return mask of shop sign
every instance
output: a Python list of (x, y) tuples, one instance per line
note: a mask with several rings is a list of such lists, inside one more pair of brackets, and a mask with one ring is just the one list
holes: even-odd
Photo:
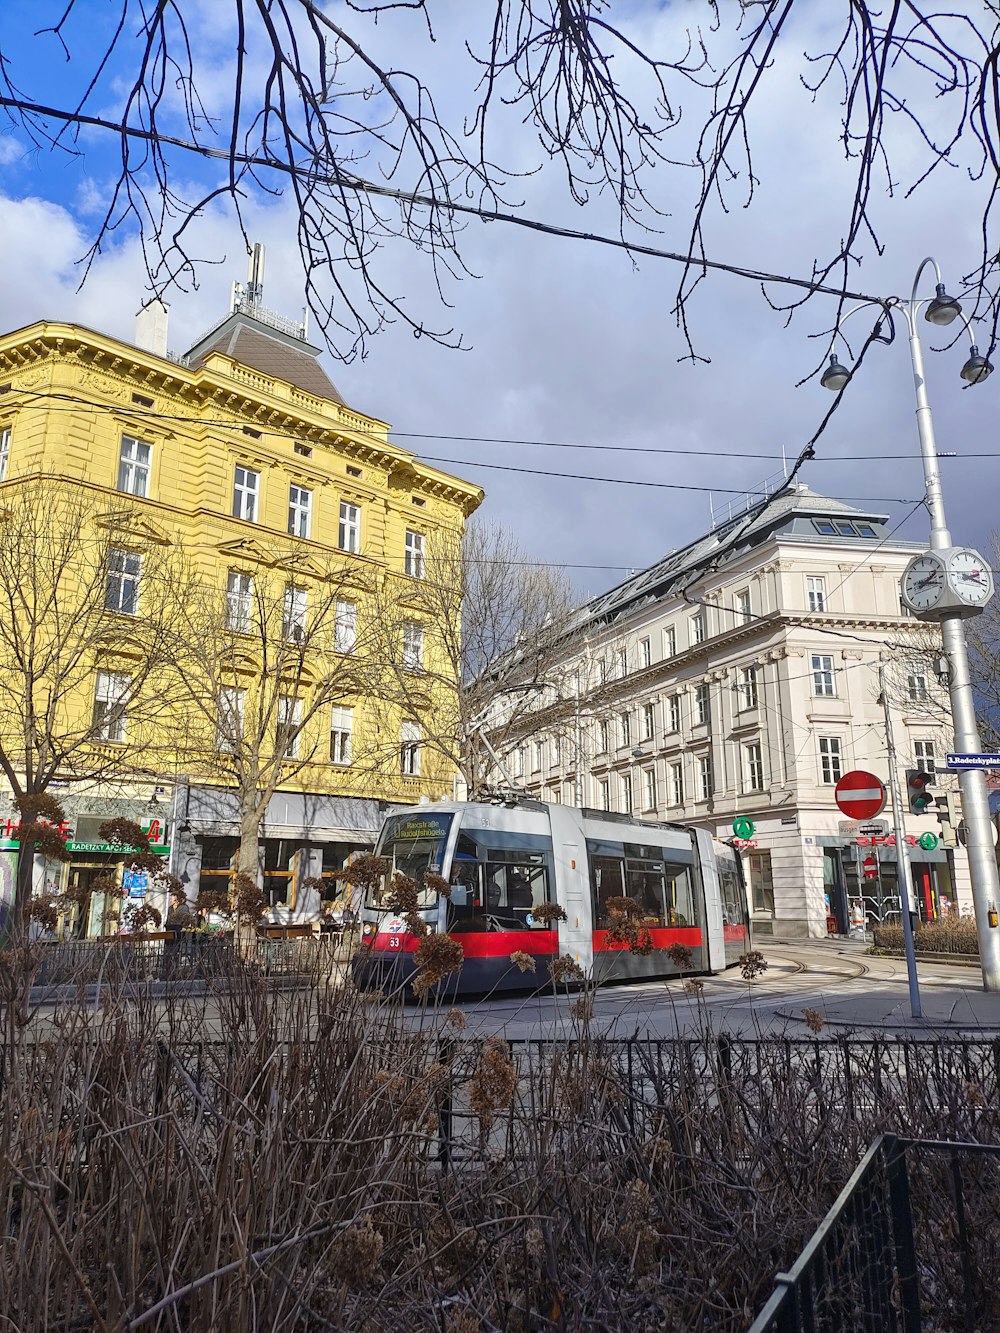
[(731, 845), (741, 850), (750, 850), (758, 848), (759, 844), (758, 840), (753, 838), (746, 839), (744, 838), (735, 837), (731, 840)]
[[(896, 846), (896, 837), (894, 833), (881, 836), (858, 836), (855, 841), (857, 845), (862, 847), (883, 845)], [(922, 842), (921, 838), (928, 835), (918, 835), (907, 834), (904, 841), (911, 846), (921, 846), (926, 850), (932, 850), (927, 843)], [(935, 836), (935, 847), (938, 842)]]
[[(127, 849), (102, 841), (73, 841), (74, 829), (68, 821), (63, 821), (56, 830), (66, 842), (67, 851), (76, 852), (118, 854)], [(170, 850), (166, 837), (165, 821), (159, 818), (145, 818), (138, 822), (150, 841), (150, 850), (156, 855), (167, 855)], [(0, 842), (6, 843), (4, 850), (15, 850), (19, 848), (18, 836), (21, 825), (20, 819), (11, 817), (0, 821)]]
[[(126, 854), (128, 850), (116, 845), (105, 842), (97, 841), (84, 842), (68, 841), (66, 845), (68, 850), (72, 852), (97, 853), (121, 855)], [(170, 848), (168, 844), (151, 844), (150, 850), (153, 854), (160, 855), (169, 854)]]

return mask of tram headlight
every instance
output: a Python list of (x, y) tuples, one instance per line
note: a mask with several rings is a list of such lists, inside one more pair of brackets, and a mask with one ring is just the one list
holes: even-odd
[(362, 931), (364, 937), (369, 937), (375, 934), (375, 928), (373, 924), (369, 922), (365, 922)]

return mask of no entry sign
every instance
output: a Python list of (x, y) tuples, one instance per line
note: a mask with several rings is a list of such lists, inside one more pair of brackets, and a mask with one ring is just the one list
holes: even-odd
[(837, 784), (835, 790), (835, 800), (840, 810), (851, 819), (858, 820), (872, 819), (882, 811), (886, 802), (886, 788), (878, 777), (864, 770), (853, 770), (844, 775)]
[(868, 856), (863, 862), (863, 874), (865, 879), (873, 879), (878, 877), (878, 863), (876, 857)]

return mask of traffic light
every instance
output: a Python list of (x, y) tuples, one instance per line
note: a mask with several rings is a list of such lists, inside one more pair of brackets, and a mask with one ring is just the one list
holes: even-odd
[(936, 802), (936, 813), (940, 826), (940, 836), (941, 844), (945, 847), (958, 847), (958, 821), (956, 817), (955, 800), (954, 792), (944, 792)]
[(935, 798), (929, 789), (930, 784), (934, 779), (934, 775), (924, 770), (918, 769), (908, 769), (906, 773), (908, 804), (910, 812), (914, 814), (923, 814), (928, 812), (929, 807), (935, 804)]

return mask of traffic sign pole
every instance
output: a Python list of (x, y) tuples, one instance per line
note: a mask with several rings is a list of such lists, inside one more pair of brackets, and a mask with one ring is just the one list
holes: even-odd
[(904, 947), (906, 959), (911, 1017), (922, 1018), (922, 1012), (915, 958), (913, 931), (910, 913), (910, 888), (912, 883), (909, 850), (905, 835), (902, 795), (899, 777), (889, 697), (885, 679), (885, 663), (879, 662), (879, 682), (884, 711), (889, 771), (889, 784), (896, 841), (897, 878), (902, 916)]

